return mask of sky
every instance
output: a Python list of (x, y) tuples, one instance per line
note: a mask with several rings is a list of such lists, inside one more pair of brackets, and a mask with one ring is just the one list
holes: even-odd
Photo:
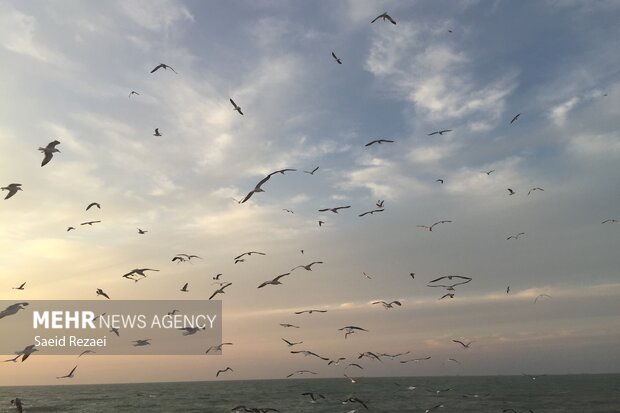
[[(310, 369), (320, 377), (342, 377), (344, 368), (290, 353), (281, 338), (305, 342), (295, 348), (363, 364), (362, 376), (603, 373), (620, 371), (620, 255), (620, 224), (601, 222), (620, 218), (620, 54), (620, 3), (613, 1), (416, 1), (216, 2), (147, 0), (96, 2), (62, 1), (0, 1), (0, 153), (0, 184), (21, 183), (24, 190), (0, 204), (0, 300), (95, 299), (98, 287), (115, 299), (209, 299), (215, 273), (232, 284), (223, 296), (223, 340), (235, 343), (220, 356), (145, 357), (95, 356), (82, 358), (73, 383), (214, 380), (216, 370), (230, 366), (235, 370), (226, 379), (279, 379), (296, 370)], [(74, 364), (71, 357), (34, 355), (26, 362), (1, 364), (0, 384), (52, 384)], [(429, 281), (452, 273), (473, 278), (457, 290), (453, 299), (438, 300), (447, 291), (426, 287)], [(356, 358), (363, 351), (390, 353), (410, 351), (409, 358), (432, 356), (424, 363), (375, 362)], [(244, 204), (237, 204), (265, 175), (284, 167), (298, 170), (274, 176)], [(296, 270), (279, 285), (257, 289), (258, 284), (315, 260), (312, 271)], [(120, 277), (131, 269), (147, 267), (161, 270), (136, 284)], [(58, 139), (60, 152), (43, 168), (38, 148)], [(338, 328), (353, 324), (370, 330), (345, 338)], [(170, 261), (179, 252), (203, 257), (179, 264)], [(403, 306), (387, 310), (371, 302), (399, 300)], [(237, 264), (232, 259), (245, 251), (264, 251)], [(386, 10), (398, 24), (371, 20)], [(385, 211), (360, 217), (382, 199)], [(169, 64), (178, 74), (168, 70), (149, 73), (159, 62)], [(450, 219), (429, 232), (418, 226)], [(292, 314), (310, 308), (329, 310), (321, 314)], [(317, 209), (351, 205), (337, 214)], [(453, 340), (475, 341), (466, 351)], [(103, 221), (91, 227), (77, 225), (90, 219)], [(364, 146), (381, 137), (395, 142)], [(233, 110), (230, 98), (242, 107), (243, 117)], [(278, 323), (299, 324), (300, 329), (283, 329)], [(90, 202), (100, 202), (101, 209), (84, 210)], [(450, 133), (428, 136), (432, 131), (451, 129)], [(11, 289), (27, 281), (25, 291)], [(187, 281), (190, 293), (178, 291)], [(534, 302), (539, 293), (552, 296)]]

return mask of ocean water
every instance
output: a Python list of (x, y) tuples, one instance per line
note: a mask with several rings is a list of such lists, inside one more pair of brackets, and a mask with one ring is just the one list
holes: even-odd
[[(444, 406), (433, 411), (441, 413), (496, 412), (511, 408), (520, 413), (530, 409), (537, 413), (620, 413), (620, 374), (598, 375), (538, 376), (535, 380), (527, 376), (373, 378), (362, 378), (354, 385), (346, 379), (302, 379), (128, 384), (0, 387), (0, 412), (16, 412), (10, 406), (10, 400), (16, 396), (22, 399), (25, 412), (229, 412), (233, 407), (243, 404), (249, 407), (274, 408), (282, 412), (335, 413), (344, 412), (422, 412), (440, 403)], [(341, 404), (350, 395), (367, 402), (368, 410), (356, 403)], [(322, 393), (325, 399), (313, 404), (304, 392)]]

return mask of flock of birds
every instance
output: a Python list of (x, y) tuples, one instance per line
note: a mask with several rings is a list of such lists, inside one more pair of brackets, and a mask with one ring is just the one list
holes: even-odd
[[(471, 277), (453, 274), (439, 277), (428, 282), (426, 287), (443, 289), (445, 293), (438, 300), (454, 298), (456, 289), (473, 281)], [(411, 352), (391, 354), (368, 351), (358, 354), (357, 360), (366, 359), (380, 361), (386, 358), (399, 359), (399, 363), (418, 363), (430, 360), (431, 356), (403, 358)], [(263, 178), (241, 199), (234, 199), (239, 205), (249, 201), (254, 195), (265, 192), (263, 186), (275, 176), (298, 171), (290, 167), (272, 172)], [(257, 288), (282, 285), (285, 277), (290, 277), (295, 270), (312, 271), (313, 266), (325, 264), (322, 261), (314, 261), (307, 264), (302, 264), (259, 284)], [(320, 355), (310, 350), (290, 350), (290, 354), (297, 354), (318, 359), (336, 366), (345, 364), (346, 357), (339, 357), (334, 359)], [(39, 148), (43, 155), (41, 167), (48, 165), (59, 151), (60, 141), (54, 140), (45, 146)], [(152, 268), (135, 268), (120, 276), (135, 283), (148, 277), (147, 272), (157, 272), (161, 270)], [(221, 272), (213, 277), (213, 282), (219, 286), (210, 296), (209, 301), (226, 292), (233, 282), (220, 281)], [(28, 345), (22, 350), (15, 352), (16, 356), (3, 362), (16, 362), (21, 356), (21, 362), (26, 361), (37, 350), (34, 345)], [(359, 380), (351, 373), (351, 369), (360, 370), (365, 368), (358, 362), (347, 362), (342, 375), (354, 385)], [(369, 333), (368, 329), (353, 324), (337, 329), (344, 333), (344, 338), (361, 333)], [(232, 407), (231, 412), (280, 412), (274, 408), (251, 407), (244, 405)], [(13, 315), (27, 306), (28, 302), (21, 302), (12, 305), (0, 312), (0, 319)], [(404, 305), (400, 300), (377, 300), (370, 305), (380, 305), (386, 310), (391, 310)], [(182, 253), (174, 256), (171, 261), (175, 263), (191, 263), (193, 259), (202, 259), (199, 255)], [(10, 199), (23, 189), (21, 183), (12, 183), (0, 189), (8, 192), (4, 200)], [(341, 404), (356, 404), (359, 408), (368, 409), (368, 402), (352, 395), (343, 400)], [(378, 200), (374, 208), (358, 214), (359, 218), (385, 211), (384, 200)], [(242, 263), (253, 255), (267, 255), (258, 251), (247, 251), (233, 258), (234, 264)], [(352, 205), (318, 208), (318, 212), (338, 214), (344, 210), (350, 209)], [(441, 220), (431, 224), (416, 226), (432, 233), (438, 226), (454, 222), (451, 220)], [(301, 396), (308, 397), (311, 403), (316, 403), (326, 398), (323, 394), (305, 391)], [(364, 145), (365, 147), (395, 143), (394, 139), (374, 139)], [(396, 21), (386, 12), (376, 17), (371, 22), (382, 21), (397, 25)], [(234, 343), (225, 342), (207, 349), (205, 354), (221, 353), (223, 347)], [(317, 375), (314, 371), (302, 369), (288, 374), (287, 378), (306, 375)], [(469, 349), (475, 341), (459, 339), (451, 340), (465, 350)], [(281, 338), (288, 348), (296, 348), (305, 342)], [(154, 67), (150, 73), (170, 69), (173, 73), (177, 73), (171, 66), (161, 63)], [(132, 341), (134, 347), (138, 347), (152, 345), (151, 339), (141, 339)], [(74, 378), (78, 366), (76, 364), (68, 373), (57, 377), (57, 379), (69, 379)], [(310, 309), (295, 312), (296, 315), (328, 312), (321, 309)], [(10, 401), (18, 412), (22, 412), (22, 401), (18, 397)], [(110, 295), (101, 288), (96, 288), (96, 296), (111, 300)], [(216, 370), (215, 377), (234, 371), (231, 366)], [(452, 129), (441, 129), (427, 134), (430, 136), (452, 133)], [(244, 115), (242, 108), (230, 97), (230, 103), (239, 115)], [(90, 220), (78, 224), (83, 227), (101, 223), (101, 220)], [(524, 231), (506, 237), (506, 240), (516, 240), (525, 235)], [(184, 328), (183, 336), (195, 334), (199, 328)], [(96, 208), (100, 210), (102, 206), (96, 202), (91, 202), (86, 207), (86, 211)], [(287, 329), (299, 329), (300, 326), (282, 322), (280, 326)], [(443, 407), (443, 404), (437, 404), (423, 411), (430, 412)], [(342, 60), (333, 51), (331, 55), (337, 64), (342, 65)], [(184, 283), (179, 290), (184, 293), (189, 292), (189, 283)], [(527, 196), (537, 191), (545, 191), (540, 187), (533, 187), (527, 192)], [(24, 282), (12, 289), (23, 291), (28, 283)], [(543, 298), (552, 298), (547, 294), (541, 294), (535, 298), (534, 303)], [(620, 219), (606, 219), (602, 223), (620, 223)], [(302, 172), (313, 175), (320, 169), (318, 165), (312, 170)], [(507, 188), (509, 197), (517, 194), (513, 188)], [(520, 112), (509, 121), (511, 125), (519, 119)], [(155, 128), (153, 136), (163, 136), (159, 128)], [(137, 227), (138, 235), (145, 235), (148, 231)], [(140, 96), (139, 92), (131, 90), (129, 97)], [(489, 176), (496, 170), (489, 170), (480, 172)], [(516, 412), (513, 408), (506, 408), (503, 413)], [(448, 361), (461, 364), (456, 358), (450, 357)], [(95, 352), (88, 350), (81, 353), (78, 357)], [(452, 389), (432, 390), (438, 394)], [(66, 232), (76, 230), (75, 226), (69, 226)], [(326, 223), (322, 220), (317, 220), (319, 227)], [(109, 330), (119, 336), (118, 329)], [(436, 179), (441, 185), (445, 179)], [(415, 280), (415, 273), (410, 273), (411, 278)], [(288, 213), (295, 213), (289, 209), (283, 209)], [(510, 294), (510, 285), (506, 290), (506, 294)], [(372, 277), (364, 272), (363, 275), (370, 279)], [(174, 314), (179, 310), (173, 310), (170, 314)]]

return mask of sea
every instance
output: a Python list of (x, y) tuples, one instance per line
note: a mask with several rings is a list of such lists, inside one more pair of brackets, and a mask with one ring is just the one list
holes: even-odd
[[(602, 374), (598, 375), (578, 375), (435, 377), (361, 378), (352, 384), (347, 378), (188, 382), (124, 384), (0, 387), (0, 412), (15, 412), (9, 401), (16, 397), (21, 398), (25, 412), (199, 412), (228, 413), (241, 404), (249, 408), (276, 409), (280, 412), (302, 413), (397, 412), (472, 413), (492, 413), (512, 409), (518, 413), (531, 411), (537, 413), (620, 413), (620, 374)], [(310, 397), (301, 395), (307, 392), (315, 392), (317, 401), (313, 403)], [(358, 402), (346, 399), (357, 399), (365, 403), (366, 408)]]

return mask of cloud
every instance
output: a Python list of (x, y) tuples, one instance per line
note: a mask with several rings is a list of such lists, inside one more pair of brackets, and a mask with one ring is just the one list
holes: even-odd
[(135, 0), (133, 1), (121, 1), (118, 3), (122, 11), (132, 20), (140, 26), (147, 29), (155, 31), (163, 31), (168, 29), (175, 24), (183, 21), (194, 22), (194, 17), (187, 8), (178, 2), (167, 0)]

